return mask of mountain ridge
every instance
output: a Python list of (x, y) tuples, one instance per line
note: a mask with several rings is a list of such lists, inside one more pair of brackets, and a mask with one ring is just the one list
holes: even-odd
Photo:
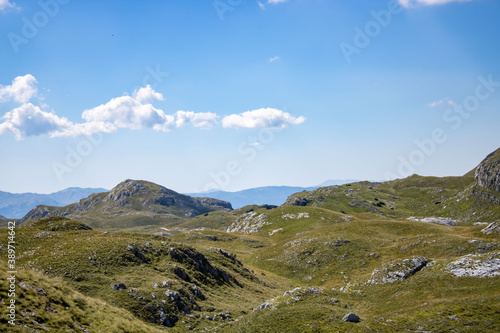
[(92, 226), (103, 227), (114, 227), (156, 225), (168, 222), (175, 224), (191, 217), (217, 210), (232, 211), (231, 203), (211, 198), (196, 198), (184, 195), (157, 184), (148, 181), (127, 179), (116, 186), (108, 192), (94, 193), (75, 203), (62, 207), (40, 205), (34, 208), (20, 220), (19, 224), (51, 216), (60, 216), (80, 219)]
[(100, 193), (108, 190), (101, 188), (89, 188), (71, 187), (59, 191), (48, 194), (41, 194), (28, 192), (26, 193), (13, 193), (0, 191), (0, 215), (13, 219), (21, 218), (33, 208), (38, 205), (63, 206), (72, 203), (93, 193)]
[(285, 202), (288, 196), (294, 193), (304, 191), (309, 191), (321, 187), (336, 185), (340, 185), (360, 181), (352, 179), (338, 180), (330, 179), (318, 185), (306, 187), (294, 186), (268, 186), (252, 188), (232, 192), (228, 191), (217, 191), (198, 193), (186, 193), (187, 195), (199, 197), (210, 197), (230, 202), (235, 210), (236, 209), (249, 205), (261, 205), (265, 204), (272, 205), (280, 205)]

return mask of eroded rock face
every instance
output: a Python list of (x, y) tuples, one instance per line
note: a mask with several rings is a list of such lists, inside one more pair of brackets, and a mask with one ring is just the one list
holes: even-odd
[(481, 187), (489, 190), (500, 191), (500, 148), (486, 157), (481, 163), (476, 170), (475, 175), (475, 180), (477, 185)]
[(397, 260), (393, 262), (386, 265), (380, 269), (374, 270), (368, 283), (373, 284), (378, 284), (391, 283), (397, 281), (402, 281), (406, 279), (420, 270), (426, 266), (429, 261), (427, 258), (422, 257), (410, 258), (412, 259)]

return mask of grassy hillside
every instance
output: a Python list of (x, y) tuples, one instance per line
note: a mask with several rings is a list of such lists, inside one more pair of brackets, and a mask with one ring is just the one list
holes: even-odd
[[(110, 308), (102, 311), (125, 311), (136, 325), (152, 325), (158, 329), (172, 325), (177, 331), (219, 329), (224, 332), (292, 331), (294, 327), (306, 332), (325, 332), (336, 330), (351, 332), (382, 330), (398, 331), (403, 329), (436, 331), (453, 330), (476, 332), (493, 332), (500, 329), (500, 277), (454, 277), (446, 268), (453, 262), (469, 254), (500, 257), (500, 235), (480, 232), (485, 226), (466, 222), (453, 226), (386, 218), (371, 214), (350, 215), (346, 222), (345, 215), (317, 207), (281, 207), (269, 210), (262, 207), (246, 214), (256, 213), (251, 220), (260, 225), (257, 231), (249, 234), (206, 229), (179, 232), (169, 237), (154, 235), (92, 230), (84, 224), (63, 218), (49, 218), (18, 228), (18, 264), (26, 275), (35, 270), (38, 281), (28, 285), (43, 286), (43, 279), (55, 279), (72, 291), (64, 294), (80, 293), (89, 299), (83, 308), (82, 316), (91, 311), (89, 304), (100, 304)], [(404, 280), (380, 284), (369, 284), (373, 272), (407, 259), (417, 257), (429, 259), (427, 265)], [(69, 327), (76, 324), (46, 316), (41, 318), (47, 327)], [(346, 323), (341, 318), (352, 311), (361, 317), (361, 323)], [(78, 309), (68, 300), (69, 308), (62, 311), (65, 317)], [(104, 319), (87, 319), (91, 324)], [(6, 238), (5, 229), (0, 236)], [(83, 318), (79, 323), (86, 327)], [(5, 248), (0, 253), (5, 258)]]
[(414, 175), (407, 178), (381, 183), (360, 182), (341, 186), (334, 186), (317, 189), (313, 191), (296, 193), (288, 198), (283, 206), (290, 206), (304, 203), (308, 206), (323, 208), (347, 214), (369, 213), (390, 218), (428, 217), (432, 216), (441, 217), (447, 217), (463, 221), (493, 221), (500, 218), (500, 204), (480, 197), (482, 194), (500, 198), (500, 192), (487, 190), (476, 185), (472, 176), (454, 177), (426, 177)]
[[(112, 305), (102, 300), (86, 296), (72, 288), (60, 278), (50, 278), (46, 275), (32, 270), (18, 270), (17, 299), (17, 321), (15, 326), (9, 325), (6, 308), (2, 306), (0, 321), (0, 331), (5, 332), (32, 332), (36, 330), (42, 332), (46, 331), (57, 332), (142, 332), (146, 333), (153, 332), (162, 332), (161, 329), (145, 323), (137, 318), (130, 312)], [(0, 260), (0, 277), (1, 283), (0, 298), (5, 301), (9, 300), (7, 293), (7, 268), (4, 262)]]
[[(129, 187), (105, 194), (99, 194), (75, 205), (72, 211), (86, 211), (78, 219), (54, 216), (23, 223), (16, 231), (21, 306), (16, 330), (89, 331), (96, 332), (187, 331), (212, 332), (495, 332), (500, 332), (500, 219), (500, 206), (496, 175), (492, 173), (497, 163), (493, 156), (480, 163), (484, 166), (462, 177), (424, 177), (415, 175), (404, 179), (383, 183), (362, 182), (322, 188), (293, 194), (283, 206), (254, 205), (231, 211), (222, 209), (206, 211), (201, 210), (221, 203), (199, 201), (201, 213), (195, 216), (179, 218), (176, 223), (141, 225), (133, 214), (170, 214), (175, 208), (179, 214), (197, 200), (174, 197), (175, 202), (187, 200), (185, 205), (164, 205), (175, 194), (166, 194), (157, 208), (156, 187), (140, 189), (141, 196), (134, 196)], [(7, 229), (0, 229), (0, 258), (7, 258)], [(0, 330), (8, 328), (4, 315)], [(2, 292), (2, 301), (7, 301), (6, 293)], [(120, 320), (109, 320), (118, 315)]]

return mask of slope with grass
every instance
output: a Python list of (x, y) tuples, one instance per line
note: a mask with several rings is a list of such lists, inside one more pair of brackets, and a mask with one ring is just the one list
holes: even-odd
[[(50, 217), (23, 225), (17, 229), (17, 268), (27, 271), (40, 271), (50, 278), (61, 278), (70, 287), (87, 296), (101, 300), (113, 306), (128, 311), (138, 319), (159, 326), (188, 328), (211, 326), (224, 318), (240, 315), (258, 305), (260, 301), (255, 295), (267, 295), (274, 287), (272, 281), (267, 283), (261, 280), (233, 255), (216, 246), (196, 248), (176, 241), (168, 237), (144, 234), (105, 232), (94, 230), (85, 224), (62, 217)], [(1, 247), (2, 258), (6, 258), (6, 247)], [(7, 238), (5, 229), (1, 236)]]
[[(90, 329), (105, 322), (105, 317), (93, 316), (90, 305), (105, 306), (100, 312), (124, 311), (124, 319), (137, 326), (136, 332), (150, 327), (175, 331), (268, 332), (395, 332), (400, 331), (427, 332), (500, 332), (500, 237), (497, 220), (500, 205), (492, 198), (500, 197), (496, 187), (495, 153), (463, 177), (423, 177), (415, 175), (407, 178), (383, 183), (361, 182), (293, 194), (283, 206), (254, 205), (231, 211), (225, 209), (206, 211), (190, 218), (180, 218), (174, 223), (147, 227), (131, 224), (139, 233), (106, 230), (97, 221), (108, 212), (116, 215), (105, 221), (122, 221), (127, 212), (167, 209), (153, 205), (146, 207), (132, 194), (117, 198), (123, 205), (102, 207), (119, 191), (78, 204), (90, 208), (80, 219), (54, 216), (21, 224), (16, 231), (19, 270), (25, 275), (38, 274), (39, 278), (28, 286), (47, 288), (42, 280), (58, 281), (68, 287), (68, 295), (79, 293), (88, 300), (77, 310), (70, 299), (64, 301), (70, 306), (58, 307), (56, 319), (40, 314), (39, 308), (47, 305), (30, 297), (25, 306), (42, 320), (23, 314), (17, 326), (41, 329), (40, 323), (56, 331), (71, 331), (74, 327)], [(0, 258), (7, 258), (7, 247), (0, 246)], [(7, 229), (0, 231), (0, 239), (7, 239)], [(122, 326), (114, 331), (126, 331)]]
[(393, 218), (408, 218), (414, 216), (423, 218), (432, 216), (449, 218), (461, 221), (493, 221), (500, 218), (500, 192), (496, 190), (499, 186), (498, 169), (500, 161), (500, 151), (493, 153), (475, 169), (461, 177), (426, 177), (415, 175), (402, 179), (380, 183), (361, 182), (343, 185), (320, 188), (313, 191), (296, 193), (288, 198), (283, 206), (308, 206), (319, 207), (347, 214), (359, 213), (366, 213)]

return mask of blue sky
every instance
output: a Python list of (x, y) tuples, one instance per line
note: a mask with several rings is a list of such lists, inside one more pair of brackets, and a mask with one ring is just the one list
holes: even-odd
[(404, 0), (378, 1), (305, 0), (138, 1), (0, 0), (0, 191), (50, 193), (70, 186), (111, 188), (126, 178), (149, 180), (181, 192), (196, 192), (216, 188), (230, 191), (269, 185), (316, 185), (328, 179), (361, 179), (382, 180), (416, 174), (440, 176), (465, 174), (500, 145), (500, 19), (500, 1), (490, 0)]

